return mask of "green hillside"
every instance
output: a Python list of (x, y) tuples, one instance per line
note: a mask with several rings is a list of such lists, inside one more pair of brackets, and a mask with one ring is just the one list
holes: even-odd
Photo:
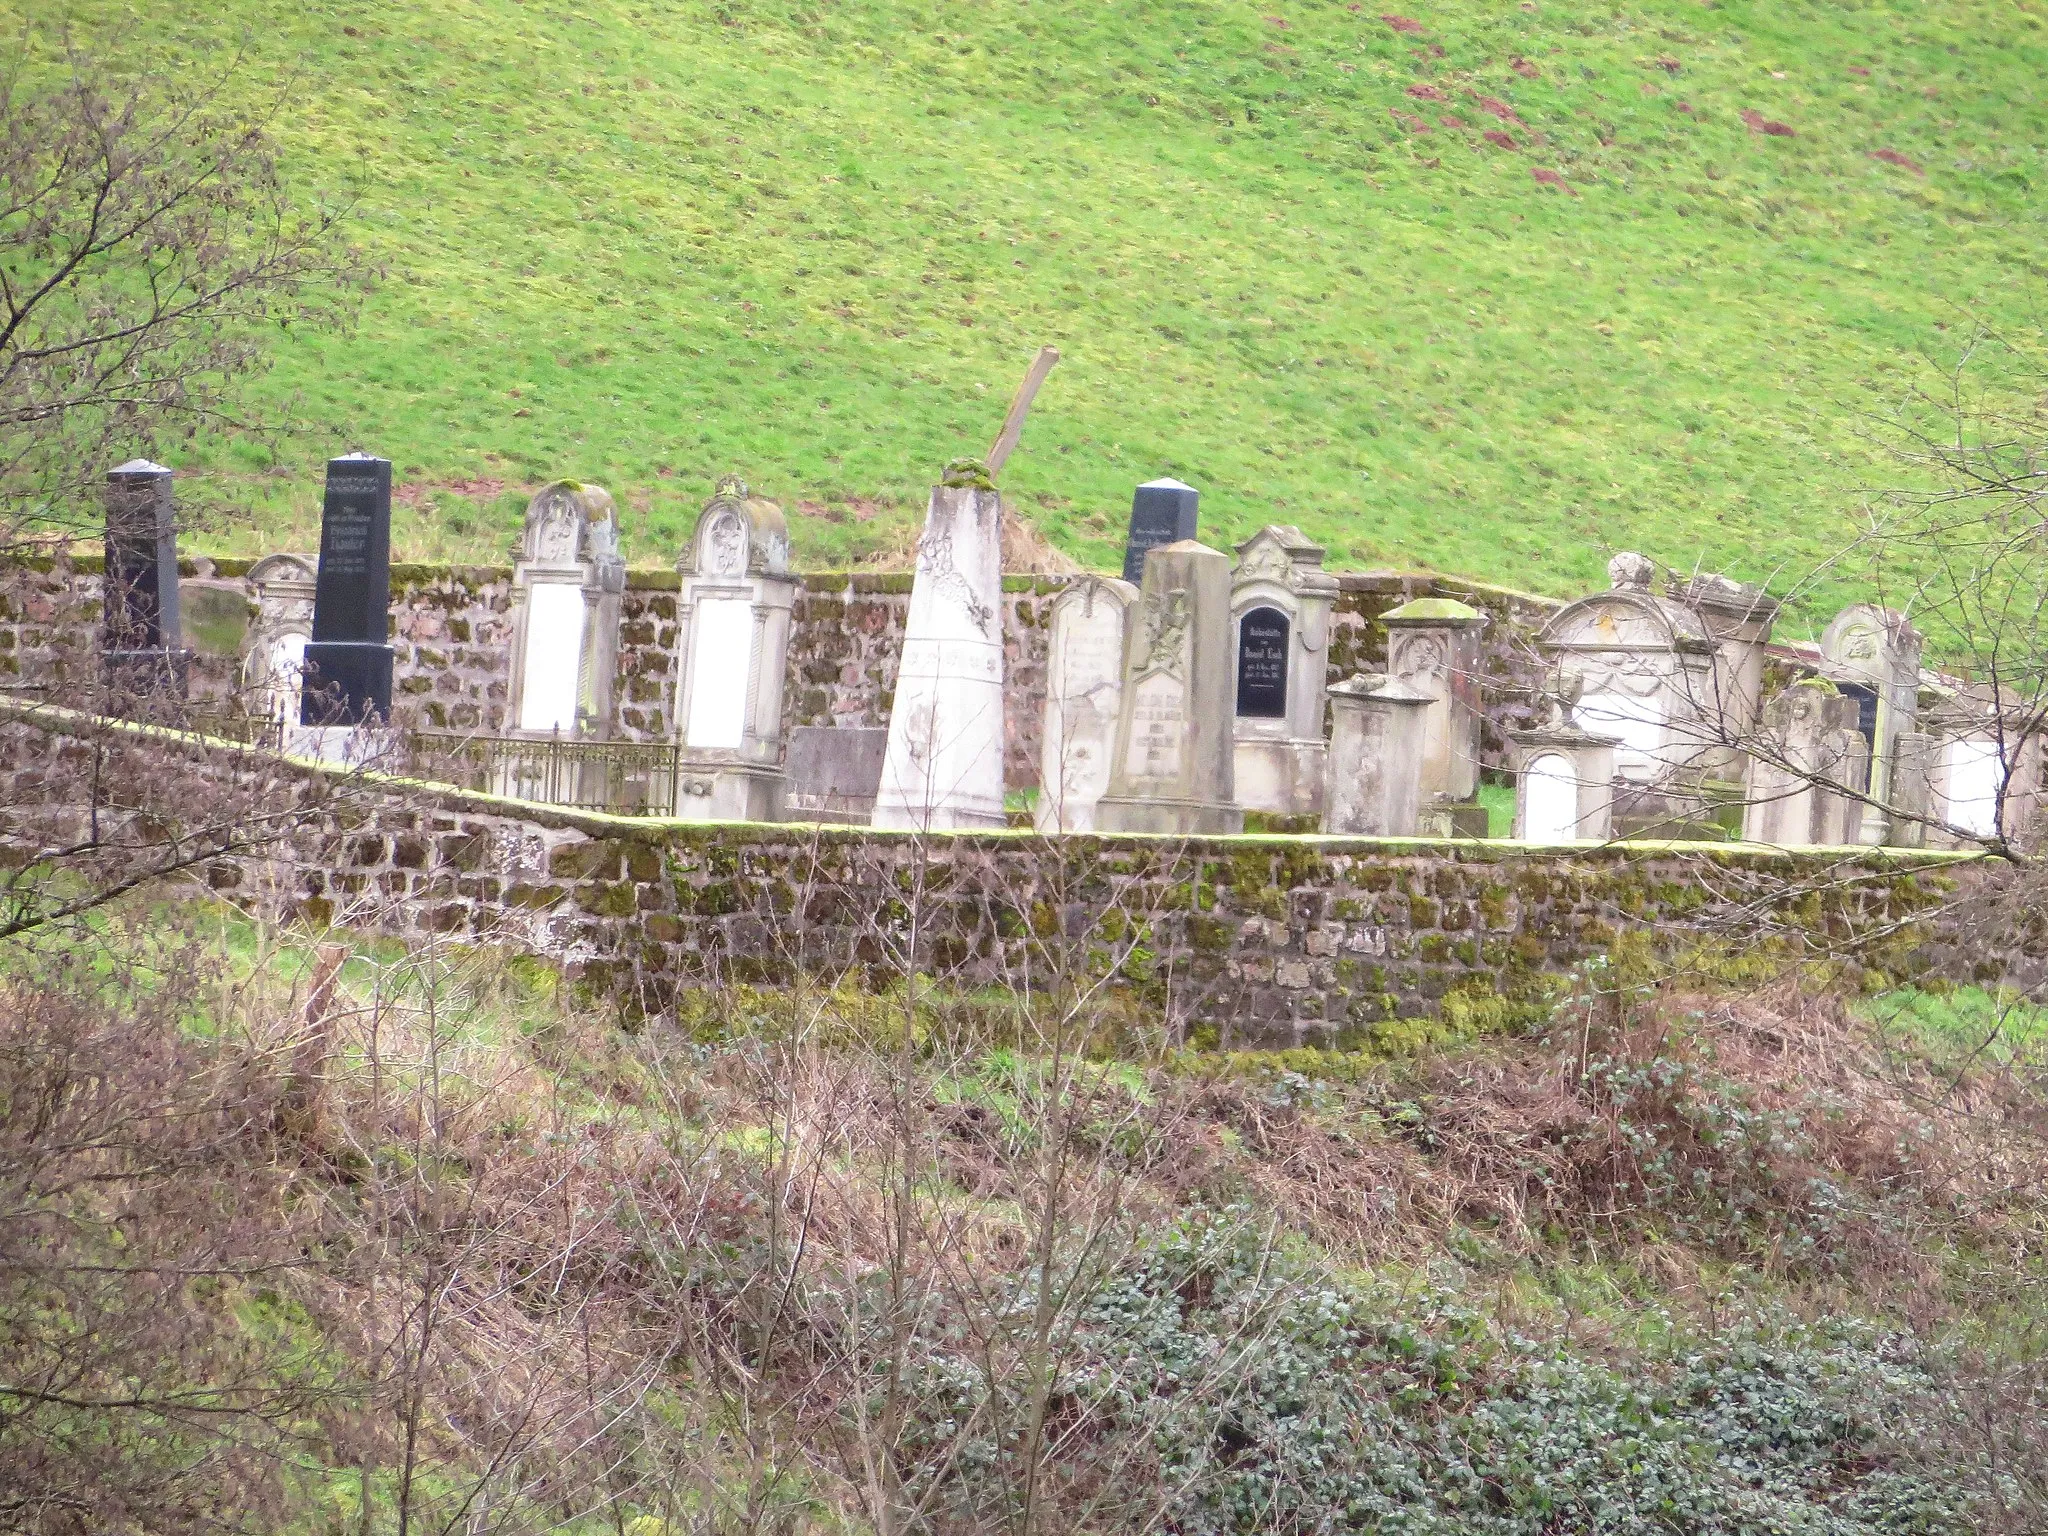
[(606, 483), (632, 511), (627, 550), (636, 564), (667, 561), (716, 473), (734, 467), (794, 509), (800, 563), (816, 567), (896, 541), (945, 458), (985, 447), (1036, 345), (1063, 351), (1004, 485), (1052, 538), (1094, 565), (1115, 561), (1132, 483), (1166, 471), (1199, 485), (1212, 541), (1288, 519), (1329, 543), (1335, 563), (1427, 565), (1554, 591), (1590, 580), (1616, 544), (1763, 576), (1833, 545), (1864, 494), (1895, 476), (1865, 431), (1975, 316), (2029, 335), (2041, 313), (2048, 46), (2038, 3), (1586, 3), (1378, 0), (714, 0), (411, 0), (28, 5), (9, 22), (60, 15), (151, 64), (203, 72), (244, 46), (251, 92), (298, 68), (279, 127), (300, 187), (359, 190), (361, 239), (389, 270), (354, 336), (290, 339), (260, 390), (306, 420), (276, 464), (253, 449), (215, 449), (210, 467), (267, 509), (238, 544), (309, 543), (323, 454), (359, 444), (395, 457), (410, 494), (396, 537), (403, 553), (501, 556), (526, 486), (563, 473)]

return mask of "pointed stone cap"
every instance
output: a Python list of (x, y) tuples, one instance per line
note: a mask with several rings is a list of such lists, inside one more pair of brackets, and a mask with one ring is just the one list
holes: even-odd
[(1380, 616), (1380, 623), (1394, 626), (1467, 627), (1486, 623), (1484, 615), (1467, 604), (1452, 598), (1429, 597), (1416, 599), (1388, 611)]
[(1193, 491), (1195, 488), (1171, 477), (1164, 477), (1141, 483), (1138, 489), (1162, 489), (1186, 491)]
[(169, 468), (145, 459), (137, 458), (121, 465), (109, 472), (110, 476), (130, 477), (163, 476), (173, 475), (174, 471)]

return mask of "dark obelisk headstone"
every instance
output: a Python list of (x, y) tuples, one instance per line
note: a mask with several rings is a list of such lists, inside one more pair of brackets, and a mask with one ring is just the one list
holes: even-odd
[(1198, 491), (1176, 480), (1167, 478), (1141, 484), (1134, 493), (1122, 579), (1135, 585), (1142, 584), (1145, 554), (1154, 547), (1196, 538)]
[(189, 656), (182, 643), (172, 469), (138, 458), (108, 473), (105, 487), (104, 662), (108, 685), (127, 694), (184, 694)]
[(305, 652), (305, 686), (300, 719), (308, 726), (357, 726), (390, 716), (394, 655), (388, 638), (389, 564), (392, 464), (387, 460), (356, 452), (328, 461), (312, 635)]

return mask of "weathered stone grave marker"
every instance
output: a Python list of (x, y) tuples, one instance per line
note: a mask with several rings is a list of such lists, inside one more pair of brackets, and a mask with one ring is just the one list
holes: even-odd
[(723, 477), (699, 517), (689, 549), (678, 562), (680, 639), (676, 717), (682, 745), (676, 813), (687, 819), (777, 820), (782, 816), (786, 786), (782, 707), (785, 662), (795, 597), (802, 579), (789, 573), (789, 535), (781, 507), (752, 493), (740, 477)]
[(1039, 795), (1033, 820), (1039, 831), (1086, 831), (1095, 828), (1098, 801), (1108, 791), (1122, 696), (1124, 646), (1128, 613), (1138, 597), (1137, 589), (1122, 580), (1089, 577), (1067, 588), (1052, 604)]
[(1873, 604), (1854, 604), (1838, 613), (1824, 631), (1820, 644), (1823, 674), (1858, 705), (1855, 725), (1870, 752), (1869, 794), (1876, 803), (1862, 806), (1855, 841), (1876, 845), (1914, 836), (1902, 818), (1896, 826), (1883, 807), (1893, 802), (1900, 739), (1915, 730), (1923, 639), (1903, 614)]
[(1235, 802), (1231, 713), (1233, 674), (1229, 610), (1229, 558), (1191, 539), (1153, 548), (1146, 559), (1141, 594), (1127, 627), (1123, 688), (1109, 792), (1097, 805), (1097, 826), (1106, 831), (1196, 834), (1241, 832), (1244, 812)]
[(1141, 585), (1146, 556), (1151, 549), (1176, 542), (1195, 540), (1198, 530), (1198, 491), (1173, 478), (1164, 478), (1138, 485), (1134, 494), (1123, 569), (1123, 580), (1135, 586)]
[(137, 458), (108, 473), (105, 488), (104, 667), (106, 686), (129, 699), (152, 695), (184, 696), (190, 652), (183, 645), (172, 469)]
[(1410, 836), (1417, 834), (1420, 814), (1428, 712), (1436, 702), (1434, 694), (1380, 674), (1357, 674), (1326, 689), (1332, 712), (1332, 733), (1326, 761), (1327, 782), (1324, 793), (1324, 832), (1335, 834)]
[(298, 736), (297, 749), (333, 760), (355, 760), (360, 744), (335, 735), (390, 719), (394, 653), (388, 639), (391, 461), (356, 452), (328, 461), (311, 639), (304, 651), (305, 678), (300, 724), (319, 734)]
[(1747, 841), (1786, 845), (1839, 845), (1859, 841), (1863, 806), (1855, 795), (1866, 787), (1870, 764), (1868, 745), (1858, 729), (1859, 702), (1822, 680), (1810, 679), (1789, 686), (1765, 704), (1758, 746), (1764, 750), (1751, 758), (1745, 793), (1743, 836)]
[(1487, 619), (1471, 606), (1449, 598), (1421, 598), (1381, 615), (1388, 634), (1388, 673), (1404, 685), (1428, 694), (1433, 702), (1425, 715), (1421, 799), (1421, 830), (1425, 835), (1484, 837), (1487, 830), (1486, 813), (1477, 800), (1481, 742), (1480, 637)]
[(1236, 662), (1234, 730), (1235, 799), (1244, 808), (1288, 815), (1313, 815), (1323, 809), (1325, 750), (1323, 726), (1330, 618), (1338, 592), (1337, 579), (1321, 570), (1325, 551), (1291, 525), (1268, 525), (1239, 546), (1231, 590)]
[(932, 830), (1002, 826), (1005, 822), (1003, 760), (1004, 739), (1000, 500), (982, 464), (956, 460), (931, 496), (917, 560), (889, 727), (888, 745), (872, 823), (877, 828)]
[(609, 735), (625, 565), (619, 550), (619, 518), (613, 498), (600, 487), (564, 480), (545, 486), (529, 501), (514, 569), (514, 643), (512, 669), (512, 734), (558, 738)]

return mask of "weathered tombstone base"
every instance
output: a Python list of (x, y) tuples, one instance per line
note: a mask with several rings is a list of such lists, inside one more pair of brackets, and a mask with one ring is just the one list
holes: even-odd
[(305, 688), (302, 721), (310, 726), (358, 726), (381, 716), (383, 701), (391, 698), (394, 650), (388, 643), (316, 641), (308, 643), (304, 652)]
[(866, 826), (870, 822), (882, 774), (888, 734), (887, 727), (798, 726), (790, 730), (783, 815), (788, 820)]
[(146, 650), (109, 650), (102, 654), (102, 676), (104, 687), (118, 696), (168, 695), (182, 699), (187, 695), (192, 651), (184, 649), (150, 649)]
[(1489, 814), (1486, 807), (1476, 799), (1468, 802), (1458, 803), (1439, 802), (1425, 806), (1418, 814), (1418, 835), (1434, 838), (1485, 838), (1489, 833)]
[(773, 822), (784, 819), (785, 782), (781, 770), (764, 766), (726, 764), (707, 774), (686, 763), (681, 767), (676, 788), (674, 814), (684, 820), (697, 820)]
[(1240, 806), (1188, 800), (1104, 798), (1098, 805), (1098, 826), (1101, 831), (1125, 833), (1152, 833), (1172, 835), (1217, 835), (1241, 833), (1244, 829), (1244, 811)]
[(1248, 740), (1240, 736), (1234, 744), (1234, 770), (1237, 799), (1244, 808), (1284, 815), (1317, 815), (1323, 810), (1326, 746), (1322, 741), (1290, 740)]

